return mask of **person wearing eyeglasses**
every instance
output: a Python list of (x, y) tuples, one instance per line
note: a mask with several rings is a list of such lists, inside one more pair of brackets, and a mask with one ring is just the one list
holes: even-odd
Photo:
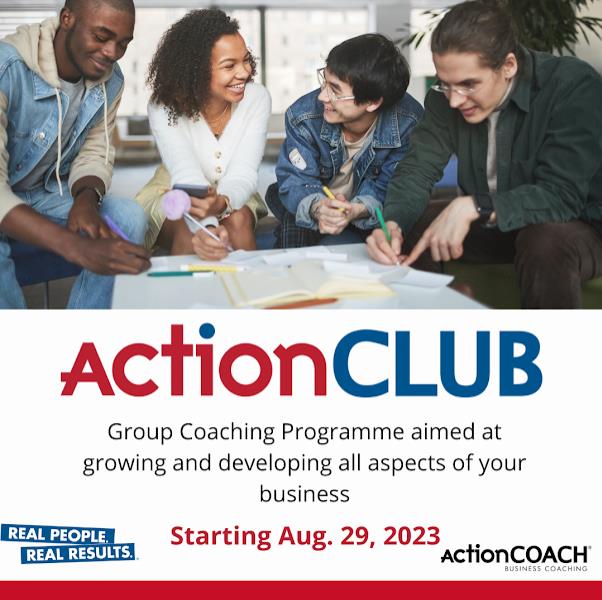
[(422, 115), (422, 106), (406, 92), (410, 77), (409, 67), (398, 49), (389, 39), (379, 34), (364, 34), (345, 41), (330, 51), (324, 68), (317, 70), (320, 88), (303, 96), (288, 108), (285, 116), (286, 138), (281, 149), (276, 169), (277, 182), (268, 188), (266, 202), (280, 222), (276, 232), (276, 247), (283, 248), (328, 244), (363, 242), (371, 230), (379, 225), (375, 208), (382, 207), (388, 182), (397, 164), (408, 150), (410, 133)]
[[(514, 262), (521, 294), (521, 305), (526, 308), (565, 308), (581, 306), (581, 283), (602, 274), (602, 78), (591, 66), (573, 57), (558, 57), (519, 46), (509, 16), (496, 6), (473, 1), (456, 5), (442, 19), (432, 34), (431, 48), (438, 78), (425, 100), (425, 116), (413, 133), (411, 149), (390, 181), (385, 204), (385, 217), (392, 240), (389, 245), (383, 231), (375, 231), (367, 240), (369, 254), (380, 263), (402, 263), (436, 271), (444, 262), (456, 259), (484, 263)], [(452, 154), (457, 154), (460, 194), (447, 205), (428, 203), (430, 192)]]

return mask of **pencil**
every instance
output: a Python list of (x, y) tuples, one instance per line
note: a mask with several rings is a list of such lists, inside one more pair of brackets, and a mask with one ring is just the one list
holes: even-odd
[(275, 305), (270, 306), (266, 306), (265, 309), (291, 309), (302, 308), (337, 302), (339, 298), (314, 298), (312, 299), (302, 300), (298, 301)]

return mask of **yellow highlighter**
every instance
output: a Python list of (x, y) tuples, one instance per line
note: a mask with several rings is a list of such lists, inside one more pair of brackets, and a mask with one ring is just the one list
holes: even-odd
[[(325, 185), (324, 186), (323, 184), (322, 189), (328, 198), (332, 200), (336, 200), (336, 199), (334, 195), (330, 189)], [(342, 212), (346, 212), (346, 209), (343, 207), (337, 207), (338, 210)]]
[(240, 266), (235, 265), (199, 264), (187, 264), (180, 267), (181, 271), (188, 272), (196, 273), (203, 272), (235, 272), (243, 270)]

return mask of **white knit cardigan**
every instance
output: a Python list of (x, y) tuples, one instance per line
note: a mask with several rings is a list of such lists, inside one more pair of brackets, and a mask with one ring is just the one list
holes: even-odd
[[(235, 106), (229, 122), (220, 137), (216, 139), (203, 117), (193, 121), (185, 117), (178, 117), (176, 125), (169, 125), (167, 111), (164, 106), (150, 103), (148, 107), (149, 121), (163, 162), (170, 174), (172, 183), (207, 185), (217, 187), (218, 193), (229, 197), (233, 209), (241, 208), (257, 189), (258, 171), (262, 159), (266, 141), (268, 120), (271, 112), (271, 98), (266, 88), (258, 84), (250, 83), (246, 85), (244, 98)], [(204, 224), (216, 224), (216, 219), (205, 219)]]

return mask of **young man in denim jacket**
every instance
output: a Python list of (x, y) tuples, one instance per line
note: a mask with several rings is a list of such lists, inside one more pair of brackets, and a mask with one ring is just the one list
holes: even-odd
[[(378, 224), (376, 208), (382, 208), (388, 183), (398, 163), (408, 150), (410, 133), (422, 114), (422, 108), (406, 91), (410, 79), (409, 67), (400, 52), (390, 40), (380, 34), (365, 34), (343, 42), (330, 51), (324, 68), (317, 71), (321, 88), (301, 97), (285, 112), (286, 139), (282, 147), (276, 169), (277, 182), (268, 189), (265, 200), (280, 223), (276, 233), (276, 248), (298, 247), (310, 245), (361, 242)], [(335, 197), (330, 199), (322, 187), (327, 186)]]
[[(0, 308), (25, 308), (25, 301), (16, 279), (7, 236), (50, 250), (85, 268), (71, 291), (69, 306), (75, 308), (106, 308), (110, 304), (114, 273), (139, 273), (149, 267), (148, 252), (138, 244), (145, 238), (146, 222), (143, 212), (134, 201), (103, 197), (110, 184), (114, 152), (110, 139), (123, 86), (123, 77), (115, 61), (122, 57), (133, 34), (135, 9), (131, 0), (68, 0), (58, 19), (49, 19), (38, 25), (24, 26), (0, 42)], [(120, 239), (114, 229), (131, 241)]]

